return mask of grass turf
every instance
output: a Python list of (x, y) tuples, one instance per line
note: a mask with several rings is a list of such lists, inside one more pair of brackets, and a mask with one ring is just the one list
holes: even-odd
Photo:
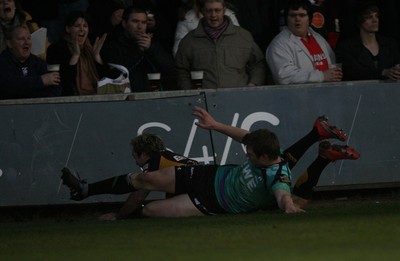
[(311, 206), (307, 213), (296, 215), (287, 215), (277, 211), (246, 214), (172, 219), (134, 219), (110, 222), (100, 222), (95, 220), (94, 214), (78, 216), (35, 218), (25, 221), (2, 220), (0, 224), (0, 260), (178, 260), (341, 260), (400, 260), (400, 200), (384, 200), (378, 203), (374, 200), (361, 200), (356, 202), (337, 202), (325, 205), (320, 203)]

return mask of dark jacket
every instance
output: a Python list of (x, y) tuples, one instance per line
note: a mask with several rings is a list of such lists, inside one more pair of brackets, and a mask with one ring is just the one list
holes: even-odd
[(337, 62), (343, 63), (343, 80), (375, 80), (386, 79), (382, 74), (383, 69), (391, 68), (395, 65), (400, 63), (400, 57), (397, 44), (393, 39), (378, 35), (376, 35), (379, 46), (379, 53), (376, 59), (377, 66), (375, 66), (374, 58), (370, 52), (362, 43), (360, 35), (358, 35), (339, 43), (336, 50)]
[[(69, 63), (72, 55), (68, 47), (67, 41), (63, 39), (63, 40), (49, 46), (47, 50), (47, 55), (46, 60), (48, 64), (60, 64), (60, 74), (62, 90), (62, 96), (68, 96), (79, 95), (76, 82), (77, 71), (78, 65), (70, 65)], [(107, 66), (96, 63), (96, 69), (100, 80), (107, 72)]]
[(47, 66), (45, 62), (32, 54), (24, 63), (19, 62), (7, 48), (0, 54), (0, 99), (12, 99), (27, 98), (48, 97), (52, 97), (61, 95), (61, 90), (59, 86), (44, 86), (41, 76), (47, 72)]
[(162, 90), (171, 90), (176, 89), (176, 77), (174, 60), (172, 54), (168, 53), (154, 38), (150, 47), (147, 51), (141, 51), (134, 39), (130, 39), (125, 36), (124, 32), (120, 32), (116, 38), (106, 42), (102, 49), (101, 54), (104, 62), (118, 64), (122, 65), (128, 69), (132, 92), (142, 92), (147, 90), (148, 86), (147, 73), (157, 72), (161, 73)]

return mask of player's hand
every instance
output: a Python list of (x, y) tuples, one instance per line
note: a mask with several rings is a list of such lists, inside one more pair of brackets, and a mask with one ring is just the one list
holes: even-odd
[(193, 115), (198, 117), (200, 120), (201, 121), (194, 123), (198, 126), (205, 129), (215, 129), (215, 127), (218, 123), (207, 111), (197, 106), (193, 107)]
[(297, 213), (306, 212), (294, 203), (290, 193), (284, 190), (278, 189), (274, 194), (278, 205), (281, 210), (286, 213)]
[(111, 213), (107, 213), (100, 216), (98, 218), (99, 221), (114, 221), (118, 219), (118, 213), (112, 212)]
[(285, 207), (287, 208), (283, 211), (288, 214), (295, 213), (301, 213), (306, 212), (306, 211), (300, 208), (295, 205), (292, 204), (292, 205)]

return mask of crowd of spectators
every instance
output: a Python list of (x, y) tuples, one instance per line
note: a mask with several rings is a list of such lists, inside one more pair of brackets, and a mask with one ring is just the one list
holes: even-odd
[[(0, 99), (78, 95), (92, 95), (97, 93), (97, 82), (103, 77), (117, 78), (119, 74), (108, 67), (108, 63), (123, 65), (128, 69), (132, 92), (148, 91), (147, 73), (161, 73), (161, 84), (159, 90), (192, 89), (190, 71), (204, 71), (203, 88), (224, 88), (252, 86), (270, 84), (285, 84), (350, 80), (400, 80), (400, 24), (396, 13), (400, 2), (393, 0), (250, 0), (246, 1), (232, 0), (77, 0), (0, 0), (0, 81)], [(41, 27), (47, 28), (46, 52), (33, 56), (31, 35)], [(46, 63), (60, 65), (57, 79), (48, 80), (50, 73), (45, 67)], [(18, 47), (24, 55), (18, 58)]]

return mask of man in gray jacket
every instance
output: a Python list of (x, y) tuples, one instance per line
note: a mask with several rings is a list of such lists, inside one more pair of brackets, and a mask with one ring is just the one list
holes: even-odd
[(225, 16), (226, 4), (224, 0), (205, 0), (201, 2), (201, 11), (204, 17), (201, 19), (197, 28), (187, 34), (180, 44), (176, 56), (176, 66), (178, 73), (178, 88), (183, 89), (192, 89), (190, 74), (191, 71), (204, 71), (203, 88), (223, 88), (238, 87), (262, 85), (266, 83), (266, 65), (264, 55), (249, 32), (240, 27), (233, 25), (229, 18)]

